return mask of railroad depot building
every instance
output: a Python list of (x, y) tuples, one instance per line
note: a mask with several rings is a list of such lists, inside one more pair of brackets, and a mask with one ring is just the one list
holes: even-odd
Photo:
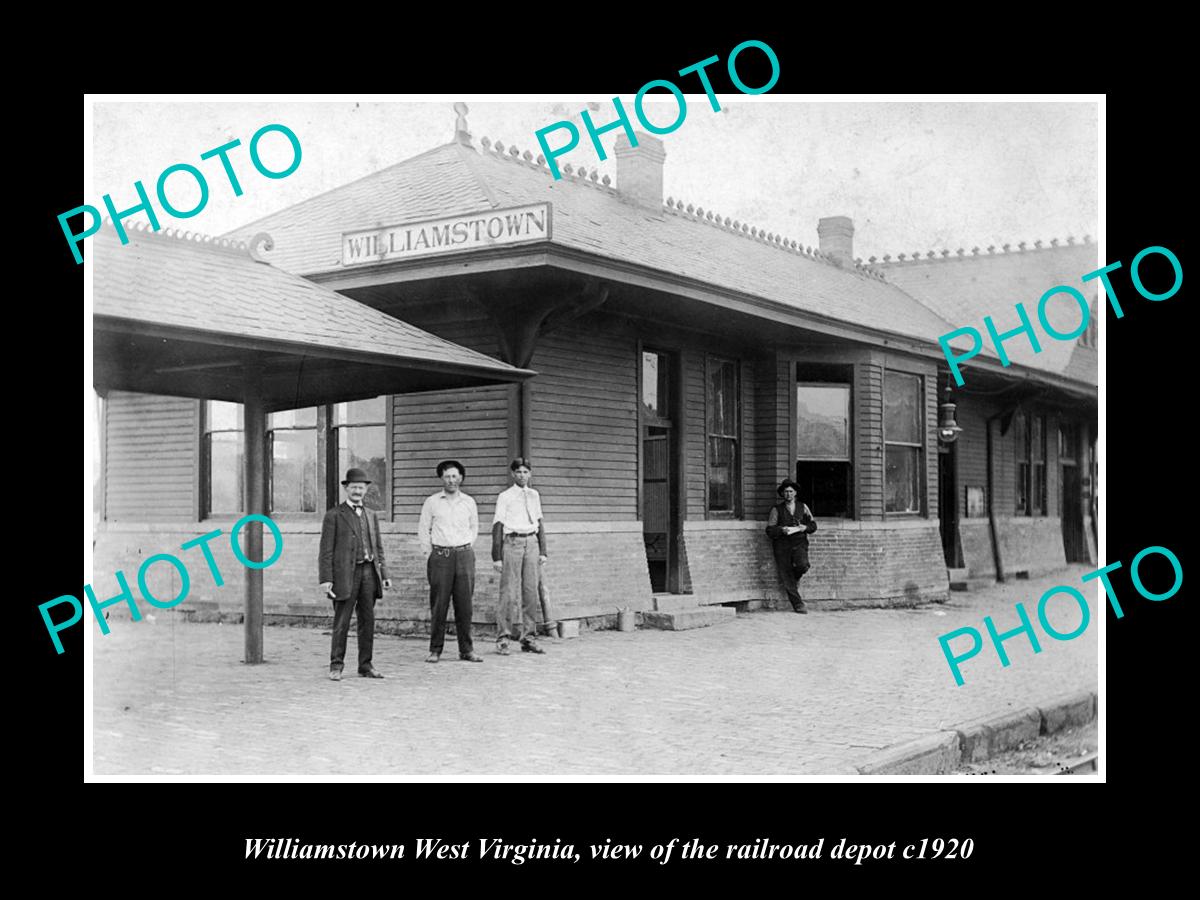
[[(384, 395), (342, 378), (337, 401), (274, 413), (267, 420), (267, 499), (287, 550), (263, 579), (266, 618), (326, 619), (332, 611), (316, 590), (316, 556), (321, 517), (340, 498), (338, 481), (351, 464), (367, 468), (374, 480), (367, 502), (380, 510), (395, 588), (378, 603), (376, 616), (384, 630), (422, 630), (429, 617), (427, 583), (414, 532), (422, 500), (441, 488), (433, 469), (442, 458), (461, 459), (480, 512), (475, 620), (492, 623), (499, 579), (491, 569), (489, 528), (496, 495), (509, 484), (508, 459), (528, 455), (545, 512), (550, 558), (545, 577), (560, 620), (746, 601), (782, 601), (764, 526), (781, 478), (794, 477), (819, 523), (801, 593), (816, 605), (880, 605), (946, 597), (951, 568), (982, 578), (1048, 570), (1089, 556), (1097, 391), (1094, 331), (1072, 344), (1043, 340), (1044, 350), (1002, 367), (990, 349), (964, 367), (966, 385), (951, 392), (962, 431), (950, 444), (939, 438), (939, 411), (948, 378), (937, 336), (1006, 312), (1098, 267), (1092, 243), (974, 253), (937, 259), (855, 262), (852, 221), (838, 215), (820, 220), (815, 248), (663, 195), (664, 145), (648, 135), (617, 143), (615, 185), (594, 171), (566, 166), (561, 181), (527, 151), (471, 137), (461, 117), (452, 142), (254, 222), (230, 237), (247, 242), (265, 231), (274, 244), (255, 261), (357, 301), (369, 315), (337, 326), (369, 345), (379, 312), (513, 368), (480, 385)], [(234, 403), (110, 390), (103, 392), (101, 515), (96, 541), (96, 572), (108, 572), (237, 520), (241, 510), (243, 437)], [(233, 617), (241, 612), (241, 595), (196, 577), (184, 610)], [(257, 315), (287, 318), (291, 310), (264, 297)]]

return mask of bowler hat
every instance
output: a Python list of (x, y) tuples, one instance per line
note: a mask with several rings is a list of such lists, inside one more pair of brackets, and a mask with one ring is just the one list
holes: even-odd
[(353, 482), (358, 482), (367, 484), (371, 484), (372, 480), (368, 477), (366, 472), (363, 469), (355, 467), (347, 470), (345, 478), (341, 483), (344, 486)]
[(461, 463), (456, 460), (446, 460), (439, 463), (436, 469), (436, 473), (438, 477), (441, 477), (446, 469), (452, 467), (457, 468), (464, 479), (465, 479), (465, 468)]
[(789, 487), (796, 491), (798, 496), (800, 493), (800, 487), (796, 482), (789, 478), (785, 478), (780, 484), (777, 490), (777, 495), (782, 496), (785, 489)]

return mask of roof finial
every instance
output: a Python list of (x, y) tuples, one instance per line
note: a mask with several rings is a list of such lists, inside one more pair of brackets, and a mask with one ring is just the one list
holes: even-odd
[(454, 140), (457, 142), (466, 146), (471, 146), (471, 137), (468, 127), (466, 116), (469, 110), (466, 104), (460, 101), (454, 104), (454, 110), (457, 115), (456, 119)]

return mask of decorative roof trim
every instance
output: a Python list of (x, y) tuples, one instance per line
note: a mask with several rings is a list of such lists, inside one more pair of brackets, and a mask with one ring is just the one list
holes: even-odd
[[(952, 257), (950, 249), (930, 250), (922, 255), (920, 251), (910, 254), (900, 252), (894, 260), (891, 254), (886, 254), (881, 258), (872, 255), (868, 260), (868, 266), (874, 267), (873, 271), (885, 270), (905, 265), (924, 264), (931, 262), (954, 262), (981, 256), (1013, 255), (1058, 249), (1064, 242), (1055, 237), (1048, 240), (1049, 247), (1042, 239), (1035, 240), (1031, 249), (1026, 241), (1018, 242), (1015, 250), (1011, 243), (1002, 244), (998, 253), (995, 245), (988, 245), (985, 253), (977, 246), (972, 247), (969, 253), (963, 248), (957, 248)], [(1085, 234), (1080, 242), (1084, 245), (1092, 245), (1094, 241), (1091, 235)], [(1074, 246), (1078, 240), (1072, 235), (1066, 235), (1065, 242), (1067, 246)]]
[[(170, 227), (154, 230), (148, 223), (139, 221), (123, 226), (127, 235), (136, 234), (139, 240), (147, 239), (199, 245), (203, 249), (211, 251), (221, 251), (237, 255), (241, 255), (269, 265), (269, 261), (260, 256), (262, 249), (269, 251), (274, 248), (274, 242), (270, 235), (265, 232), (258, 232), (248, 241), (240, 241), (199, 232)], [(115, 226), (111, 217), (105, 217), (103, 234), (118, 239)]]
[[(822, 253), (815, 247), (807, 246), (784, 236), (742, 223), (690, 204), (684, 207), (683, 201), (668, 197), (663, 206), (667, 213), (701, 223), (738, 236), (825, 264), (843, 271), (880, 281), (886, 281), (882, 273), (864, 264), (860, 257), (850, 266), (841, 265), (830, 256)], [(543, 153), (535, 157), (527, 150), (523, 152), (514, 145), (505, 146), (501, 140), (494, 141), (485, 136), (481, 141), (483, 152), (500, 159), (551, 175)], [(619, 191), (612, 186), (610, 176), (600, 174), (598, 169), (566, 163), (561, 169), (562, 180), (583, 184), (613, 196), (619, 196)]]

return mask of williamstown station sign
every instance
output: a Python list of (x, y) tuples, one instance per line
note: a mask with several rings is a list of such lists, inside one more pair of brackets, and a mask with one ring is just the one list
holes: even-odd
[(470, 213), (449, 217), (345, 233), (342, 237), (342, 266), (382, 262), (404, 258), (430, 256), (452, 251), (522, 243), (549, 239), (551, 235), (551, 208), (548, 202), (513, 208)]

